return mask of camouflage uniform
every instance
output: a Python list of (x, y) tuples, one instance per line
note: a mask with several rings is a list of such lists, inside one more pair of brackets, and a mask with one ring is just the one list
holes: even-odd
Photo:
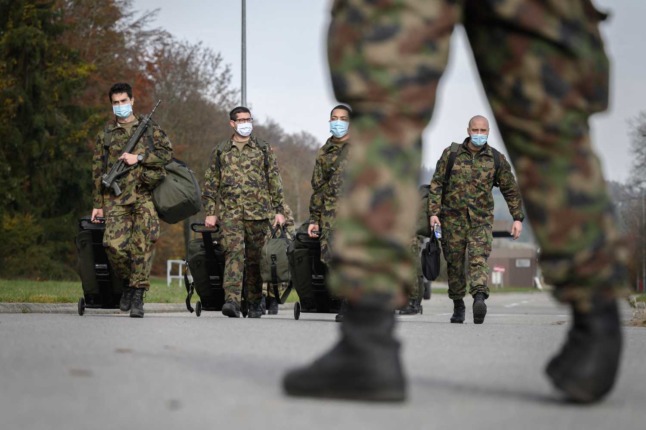
[[(337, 142), (330, 138), (318, 152), (312, 176), (311, 183), (313, 191), (310, 201), (309, 211), (310, 215), (310, 223), (319, 225), (320, 231), (321, 261), (327, 264), (330, 260), (330, 237), (335, 223), (337, 201), (342, 186), (344, 169), (347, 162), (347, 156), (349, 141)], [(340, 156), (341, 160), (337, 161)]]
[(347, 169), (344, 198), (339, 202), (336, 226), (334, 259), (339, 265), (330, 274), (331, 287), (343, 295), (355, 298), (382, 293), (395, 297), (404, 285), (412, 283), (414, 269), (409, 244), (417, 210), (416, 182), (420, 157), (418, 141), (432, 114), (438, 82), (447, 64), (451, 34), (455, 25), (463, 22), (483, 84), (515, 169), (529, 217), (541, 251), (542, 267), (547, 282), (556, 286), (555, 294), (560, 300), (575, 301), (585, 308), (594, 292), (611, 296), (626, 288), (626, 264), (628, 253), (619, 235), (599, 162), (590, 143), (588, 117), (608, 107), (608, 63), (597, 26), (603, 17), (588, 0), (573, 1), (473, 0), (451, 1), (408, 0), (375, 2), (367, 0), (339, 0), (334, 3), (328, 46), (333, 86), (338, 100), (353, 105), (353, 162)]
[(159, 218), (152, 202), (152, 191), (166, 173), (162, 168), (172, 160), (172, 147), (169, 138), (158, 126), (151, 123), (152, 134), (146, 131), (131, 153), (144, 155), (144, 159), (117, 180), (122, 192), (121, 196), (115, 196), (111, 189), (103, 187), (101, 181), (102, 175), (108, 172), (121, 155), (128, 140), (142, 119), (138, 118), (132, 127), (125, 128), (115, 121), (110, 122), (97, 136), (94, 152), (92, 169), (94, 186), (93, 208), (103, 208), (106, 224), (103, 242), (112, 267), (116, 275), (129, 281), (129, 287), (149, 289), (150, 285), (149, 278), (152, 260), (152, 249), (159, 236), (160, 230)]
[[(469, 282), (469, 294), (474, 295), (479, 292), (489, 295), (489, 290), (487, 282), (489, 271), (487, 261), (490, 254), (493, 240), (493, 220), (494, 202), (492, 190), (495, 182), (499, 187), (507, 203), (512, 219), (523, 222), (524, 217), (519, 190), (509, 164), (501, 153), (499, 171), (495, 172), (493, 150), (487, 143), (475, 155), (467, 148), (468, 138), (463, 144), (459, 145), (447, 187), (443, 191), (443, 183), (452, 147), (446, 148), (438, 162), (430, 186), (428, 213), (439, 217), (442, 225), (442, 247), (447, 266), (449, 290), (448, 295), (453, 300), (462, 299), (466, 292), (467, 278)], [(465, 271), (465, 255), (468, 265)]]
[[(262, 295), (262, 281), (260, 273), (260, 258), (262, 248), (270, 232), (270, 224), (268, 220), (278, 214), (284, 214), (284, 202), (282, 182), (278, 169), (275, 156), (268, 145), (261, 142), (252, 135), (250, 141), (239, 147), (230, 139), (217, 145), (212, 155), (209, 167), (206, 172), (203, 200), (207, 216), (217, 215), (223, 229), (223, 243), (226, 254), (224, 281), (225, 299), (241, 303), (243, 277), (248, 300), (252, 303), (259, 303)], [(267, 157), (267, 166), (265, 166), (265, 150)]]

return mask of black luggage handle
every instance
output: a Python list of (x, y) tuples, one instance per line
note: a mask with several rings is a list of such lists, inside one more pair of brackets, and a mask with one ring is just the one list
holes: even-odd
[(198, 233), (202, 233), (206, 232), (213, 233), (218, 233), (221, 229), (220, 224), (216, 223), (215, 227), (206, 227), (204, 223), (191, 223), (190, 227), (193, 232)]

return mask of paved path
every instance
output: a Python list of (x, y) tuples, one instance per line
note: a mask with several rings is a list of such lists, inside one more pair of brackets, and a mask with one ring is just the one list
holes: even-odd
[[(133, 320), (124, 315), (88, 310), (84, 317), (76, 316), (74, 305), (61, 313), (0, 313), (0, 428), (8, 430), (31, 429), (255, 429), (497, 429), (608, 429), (615, 430), (643, 428), (646, 418), (646, 329), (627, 327), (625, 356), (618, 386), (605, 403), (592, 407), (561, 404), (543, 374), (544, 365), (561, 344), (567, 329), (565, 308), (559, 307), (545, 294), (493, 294), (485, 324), (476, 327), (469, 312), (466, 325), (449, 325), (451, 302), (437, 290), (431, 300), (424, 302), (424, 316), (401, 317), (397, 335), (403, 340), (403, 356), (410, 383), (409, 400), (401, 405), (302, 400), (283, 396), (279, 382), (286, 369), (308, 362), (328, 348), (337, 337), (338, 327), (331, 314), (302, 314), (300, 321), (294, 321), (291, 309), (282, 309), (279, 315), (255, 320), (226, 318), (208, 311), (199, 318), (185, 312), (149, 312), (143, 320)], [(625, 319), (630, 318), (630, 309), (624, 308)], [(146, 307), (162, 311), (161, 305)]]

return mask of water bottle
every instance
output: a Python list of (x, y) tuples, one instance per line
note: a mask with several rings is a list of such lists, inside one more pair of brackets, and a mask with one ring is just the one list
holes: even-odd
[(442, 234), (441, 227), (440, 225), (436, 223), (433, 227), (433, 231), (435, 236), (438, 240), (442, 238)]

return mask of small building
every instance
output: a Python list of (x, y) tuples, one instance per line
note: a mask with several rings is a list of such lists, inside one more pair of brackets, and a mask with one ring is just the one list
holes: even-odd
[(512, 221), (494, 221), (494, 238), (491, 255), (488, 260), (488, 265), (490, 269), (490, 275), (489, 282), (490, 288), (503, 287), (522, 287), (531, 288), (535, 286), (535, 280), (538, 275), (538, 253), (535, 245), (528, 243), (522, 243), (516, 242), (509, 238), (500, 238), (504, 233), (511, 230)]

